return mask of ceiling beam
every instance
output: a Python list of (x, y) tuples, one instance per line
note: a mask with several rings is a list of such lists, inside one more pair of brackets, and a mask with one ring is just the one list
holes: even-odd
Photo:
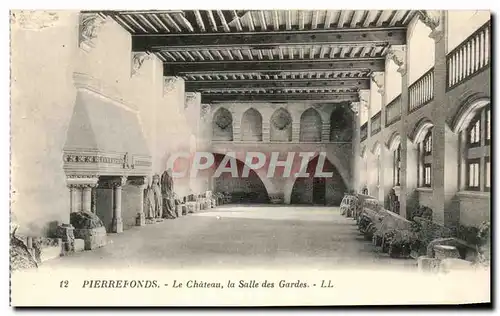
[(185, 87), (187, 91), (193, 91), (209, 89), (222, 89), (226, 88), (231, 89), (241, 89), (264, 88), (298, 88), (317, 87), (330, 88), (334, 87), (338, 88), (343, 87), (349, 88), (370, 89), (370, 79), (352, 78), (339, 78), (335, 79), (317, 79), (301, 80), (297, 79), (273, 80), (225, 80), (205, 81), (185, 81)]
[(359, 102), (359, 93), (275, 93), (271, 94), (267, 93), (242, 94), (244, 93), (234, 94), (219, 93), (217, 94), (201, 94), (202, 103), (234, 102), (279, 102), (302, 101), (325, 102), (344, 102), (346, 101)]
[(223, 33), (173, 34), (132, 34), (132, 51), (147, 51), (156, 50), (164, 48), (170, 49), (177, 48), (199, 48), (205, 46), (213, 47), (217, 48), (233, 46), (249, 46), (254, 47), (271, 45), (276, 46), (280, 45), (337, 44), (387, 43), (385, 44), (398, 45), (405, 44), (406, 38), (406, 28), (360, 28), (356, 29), (319, 29), (312, 31), (295, 31), (261, 32), (256, 33), (246, 32)]
[(174, 75), (190, 73), (215, 72), (261, 72), (284, 71), (298, 71), (302, 70), (307, 71), (357, 70), (385, 71), (385, 58), (369, 58), (354, 58), (334, 59), (312, 60), (279, 60), (239, 61), (216, 61), (194, 62), (186, 62), (164, 63), (164, 75)]

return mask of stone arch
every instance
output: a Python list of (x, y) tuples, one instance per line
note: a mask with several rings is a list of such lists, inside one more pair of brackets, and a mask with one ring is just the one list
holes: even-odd
[[(252, 174), (256, 175), (265, 188), (267, 196), (269, 199), (269, 195), (275, 192), (276, 192), (275, 186), (272, 182), (270, 178), (267, 177), (267, 171), (263, 169), (258, 169), (256, 170), (250, 169), (249, 177), (253, 176), (252, 175)], [(243, 157), (238, 157), (238, 154), (235, 158), (237, 162), (238, 166), (238, 174), (240, 177), (241, 173), (241, 172), (240, 168), (245, 165), (246, 165), (244, 161), (246, 159)], [(224, 156), (228, 154), (227, 152), (219, 151), (213, 151), (214, 158), (218, 156)]]
[(242, 141), (262, 141), (262, 117), (261, 113), (257, 110), (253, 108), (250, 108), (244, 112), (241, 119), (241, 127), (240, 132)]
[(425, 118), (420, 119), (412, 130), (409, 136), (413, 141), (416, 144), (420, 143), (424, 138), (428, 129), (433, 127), (434, 126), (431, 120), (427, 118), (423, 117)]
[(454, 133), (458, 133), (468, 126), (470, 122), (478, 111), (487, 106), (491, 103), (490, 98), (482, 96), (477, 95), (473, 95), (468, 98), (462, 103), (457, 112), (453, 118), (451, 125), (452, 130)]
[(283, 141), (287, 142), (292, 141), (292, 125), (293, 121), (291, 116), (287, 109), (281, 107), (275, 111), (272, 115), (270, 119), (270, 141)]
[(366, 158), (366, 146), (363, 146), (360, 151), (360, 157), (362, 158)]
[(233, 117), (230, 111), (223, 107), (221, 107), (215, 111), (212, 118), (212, 139), (216, 140), (233, 141)]
[[(300, 204), (312, 204), (339, 205), (342, 198), (347, 190), (347, 183), (343, 177), (339, 169), (335, 166), (333, 162), (329, 160), (327, 155), (323, 169), (324, 172), (333, 172), (333, 176), (326, 178), (315, 178), (313, 177), (319, 157), (319, 153), (318, 153), (308, 161), (307, 172), (311, 175), (306, 178), (290, 177), (285, 184), (284, 191), (285, 203)], [(323, 202), (314, 199), (314, 185), (322, 185), (324, 190)], [(313, 190), (313, 192), (303, 192), (309, 189)]]
[(395, 131), (390, 137), (387, 143), (387, 148), (389, 148), (389, 151), (393, 151), (396, 150), (399, 145), (401, 141), (401, 138), (399, 132)]
[[(327, 161), (333, 166), (340, 176), (341, 180), (346, 186), (346, 188), (349, 188), (350, 181), (350, 177), (347, 169), (341, 168), (342, 165), (340, 159), (334, 154), (327, 152), (326, 153), (325, 165)], [(289, 204), (291, 200), (291, 195), (293, 187), (297, 178), (292, 174), (286, 181), (284, 185), (284, 191), (283, 189), (284, 194), (285, 204)], [(319, 152), (314, 155), (314, 156), (310, 158), (309, 162), (315, 159), (319, 156)]]
[(376, 141), (372, 147), (371, 152), (374, 155), (379, 155), (381, 150), (381, 145), (379, 141)]
[(299, 140), (302, 142), (320, 142), (321, 140), (322, 124), (322, 120), (320, 115), (317, 110), (311, 107), (303, 112), (300, 119), (300, 129)]

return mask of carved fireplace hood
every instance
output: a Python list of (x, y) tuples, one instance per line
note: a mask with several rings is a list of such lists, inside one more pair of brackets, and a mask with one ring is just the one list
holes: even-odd
[(89, 89), (78, 89), (72, 117), (68, 129), (66, 142), (64, 148), (64, 170), (68, 176), (89, 176), (112, 175), (120, 176), (149, 175), (152, 166), (150, 153), (136, 112), (114, 100), (99, 94)]

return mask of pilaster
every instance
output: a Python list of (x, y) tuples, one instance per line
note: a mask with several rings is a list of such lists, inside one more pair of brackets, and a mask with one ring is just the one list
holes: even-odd
[(357, 192), (361, 190), (360, 183), (361, 162), (360, 149), (360, 116), (361, 106), (361, 101), (359, 102), (354, 102), (350, 105), (353, 112), (353, 128), (352, 149), (351, 172), (352, 176), (352, 180), (351, 189)]
[(460, 212), (458, 200), (454, 198), (459, 189), (459, 172), (458, 168), (459, 154), (459, 136), (453, 132), (446, 122), (447, 112), (447, 107), (443, 105), (447, 104), (446, 89), (446, 42), (445, 19), (446, 15), (445, 11), (434, 12), (426, 18), (430, 19), (436, 26), (431, 34), (435, 41), (435, 58), (434, 73), (436, 80), (434, 80), (434, 101), (436, 105), (442, 105), (433, 107), (433, 142), (432, 159), (433, 215), (435, 221), (451, 228), (458, 226)]
[(322, 123), (321, 136), (321, 142), (324, 143), (329, 143), (330, 141), (330, 122), (328, 121)]
[(300, 140), (300, 121), (298, 121), (294, 120), (292, 123), (292, 142), (299, 142)]
[(270, 142), (270, 122), (269, 120), (265, 121), (263, 119), (262, 126), (262, 138), (263, 142)]

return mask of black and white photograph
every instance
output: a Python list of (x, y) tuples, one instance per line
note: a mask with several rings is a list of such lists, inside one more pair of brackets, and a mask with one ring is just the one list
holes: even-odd
[(10, 10), (10, 306), (343, 306), (491, 304), (491, 188), (492, 12), (488, 10), (316, 9), (156, 9), (147, 6), (143, 9)]

